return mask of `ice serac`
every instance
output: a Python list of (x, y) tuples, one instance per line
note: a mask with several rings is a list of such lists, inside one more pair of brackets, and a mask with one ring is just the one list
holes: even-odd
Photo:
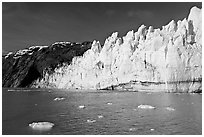
[(190, 12), (189, 17), (188, 15), (188, 19), (191, 24), (190, 23), (191, 27), (191, 33), (194, 33), (195, 35), (195, 42), (198, 42), (196, 43), (202, 44), (202, 13), (201, 9), (196, 8), (198, 7), (193, 7)]
[(36, 80), (32, 87), (52, 87), (70, 89), (68, 88), (87, 89), (101, 89), (136, 90), (166, 91), (169, 92), (201, 92), (202, 88), (201, 86), (202, 76), (202, 33), (201, 28), (202, 20), (201, 18), (202, 10), (194, 6), (190, 11), (190, 13), (187, 19), (179, 20), (178, 22), (172, 21), (161, 29), (154, 29), (152, 26), (148, 27), (144, 25), (141, 25), (136, 32), (130, 31), (122, 38), (118, 37), (118, 32), (114, 32), (111, 36), (106, 39), (102, 47), (98, 41), (94, 41), (91, 48), (85, 52), (82, 56), (74, 57), (72, 60), (71, 64), (65, 64), (61, 67), (55, 69), (54, 73), (50, 74), (46, 71), (43, 71), (44, 78)]

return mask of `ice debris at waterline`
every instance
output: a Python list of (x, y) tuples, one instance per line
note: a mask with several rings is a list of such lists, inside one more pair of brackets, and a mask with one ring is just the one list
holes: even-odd
[(138, 129), (134, 128), (130, 128), (129, 131), (136, 131)]
[(60, 101), (66, 99), (62, 97), (58, 97), (53, 100), (55, 101)]
[(97, 120), (92, 120), (88, 119), (87, 122), (88, 123), (95, 123), (96, 121)]
[(99, 120), (100, 119), (104, 117), (103, 115), (98, 115)]
[[(69, 57), (69, 61), (57, 64), (48, 66), (44, 69), (34, 68), (38, 62), (34, 64), (26, 70), (31, 73), (22, 73), (30, 75), (34, 72), (37, 74), (34, 80), (27, 83), (26, 79), (29, 79), (29, 76), (20, 78), (23, 81), (7, 82), (7, 80), (12, 80), (13, 75), (11, 75), (9, 79), (7, 73), (11, 74), (6, 68), (3, 72), (3, 85), (10, 85), (14, 84), (24, 86), (27, 84), (32, 87), (51, 88), (76, 89), (110, 89), (138, 91), (139, 89), (143, 89), (155, 92), (157, 91), (168, 92), (201, 92), (202, 88), (202, 10), (194, 6), (187, 17), (177, 22), (173, 20), (160, 28), (153, 28), (153, 26), (149, 26), (141, 25), (137, 31), (129, 31), (124, 37), (119, 37), (118, 32), (114, 32), (111, 36), (106, 39), (104, 44), (102, 46), (99, 41), (94, 40), (89, 48), (84, 49), (79, 55)], [(77, 47), (63, 43), (54, 44), (58, 50), (57, 54), (62, 55), (60, 51), (68, 47), (74, 50), (73, 52), (76, 53), (86, 46), (81, 46)], [(55, 55), (55, 50), (50, 47), (45, 47), (39, 51), (41, 51), (49, 49), (52, 54), (52, 56)], [(9, 59), (14, 60), (10, 54), (3, 59), (3, 62), (9, 61), (6, 65), (10, 63)], [(24, 56), (18, 54), (18, 60), (21, 60)], [(28, 51), (23, 51), (23, 55), (28, 53)], [(22, 75), (16, 75), (16, 79)], [(23, 61), (16, 61), (16, 64)], [(53, 68), (50, 66), (57, 66)], [(69, 55), (74, 55), (70, 53)]]
[(33, 90), (20, 89), (9, 89), (6, 91), (11, 92), (28, 92)]
[(81, 105), (77, 108), (82, 109), (86, 108), (85, 107), (84, 105)]
[(155, 109), (155, 107), (148, 105), (139, 105), (138, 108), (143, 109)]
[(171, 111), (175, 111), (175, 108), (171, 107), (166, 107), (166, 110)]
[(150, 131), (154, 131), (156, 129), (150, 129)]
[(55, 125), (53, 123), (49, 122), (34, 122), (30, 124), (29, 123), (29, 127), (30, 127), (35, 130), (49, 130)]
[(107, 105), (112, 105), (112, 103), (111, 102), (107, 102)]

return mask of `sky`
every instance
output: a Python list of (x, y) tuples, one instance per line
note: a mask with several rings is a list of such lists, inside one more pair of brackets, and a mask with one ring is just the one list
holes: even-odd
[(120, 37), (124, 36), (128, 31), (132, 30), (137, 31), (138, 27), (143, 24), (147, 26), (152, 26), (155, 28), (160, 28), (168, 23), (172, 20), (178, 21), (187, 18), (191, 7), (196, 6), (200, 8), (202, 7), (202, 3), (185, 2), (177, 3), (179, 2), (169, 3), (166, 2), (162, 3), (156, 2), (152, 3), (148, 2), (140, 3), (142, 2), (98, 2), (94, 3), (88, 2), (84, 3), (80, 2), (75, 3), (67, 2), (55, 2), (51, 3), (45, 2), (26, 2), (2, 2), (2, 52), (14, 51), (34, 45), (49, 45), (57, 41), (63, 41), (80, 42), (98, 40), (103, 45), (106, 38), (114, 32), (118, 31)]

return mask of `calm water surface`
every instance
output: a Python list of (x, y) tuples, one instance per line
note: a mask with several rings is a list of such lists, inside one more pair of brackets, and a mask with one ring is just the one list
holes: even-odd
[[(111, 135), (126, 134), (166, 134), (164, 135), (173, 134), (202, 134), (202, 94), (184, 94), (164, 93), (132, 92), (103, 91), (87, 92), (76, 92), (66, 91), (35, 89), (13, 89), (17, 91), (12, 92), (7, 89), (3, 89), (2, 98), (3, 103), (2, 108), (2, 134), (69, 134), (76, 135), (92, 134), (96, 135), (101, 134)], [(55, 123), (54, 127), (48, 131), (40, 131), (32, 130), (28, 125), (33, 122), (37, 122), (39, 121), (45, 121)], [(156, 109), (146, 110), (137, 108), (141, 104), (154, 106)], [(66, 99), (59, 101), (53, 101), (57, 97), (62, 97)], [(175, 109), (174, 111), (167, 110), (166, 107), (171, 107)], [(96, 120), (92, 123), (87, 122), (87, 120)], [(84, 105), (84, 110), (78, 107)], [(104, 116), (99, 118), (99, 115)]]

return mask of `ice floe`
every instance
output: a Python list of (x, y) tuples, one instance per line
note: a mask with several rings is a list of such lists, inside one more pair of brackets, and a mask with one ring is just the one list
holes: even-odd
[(33, 90), (31, 90), (19, 89), (9, 89), (6, 91), (11, 92), (28, 92)]
[(92, 120), (88, 119), (87, 122), (88, 123), (95, 123), (96, 121), (97, 120)]
[(112, 103), (111, 102), (107, 102), (107, 105), (112, 105)]
[(138, 108), (143, 109), (155, 109), (155, 107), (154, 106), (146, 105), (139, 105)]
[(30, 124), (29, 123), (29, 127), (30, 127), (35, 130), (49, 130), (55, 125), (53, 123), (49, 122), (34, 122)]
[(175, 108), (171, 107), (166, 107), (166, 110), (171, 111), (175, 111)]
[(134, 131), (138, 129), (135, 128), (129, 128), (129, 131)]
[(105, 117), (102, 115), (98, 115), (98, 117), (99, 119)]
[(7, 91), (10, 92), (16, 91), (12, 89), (8, 89)]
[(153, 129), (150, 129), (150, 131), (154, 131), (156, 129), (151, 128)]
[(80, 105), (79, 107), (78, 105), (78, 108), (83, 109), (86, 107), (84, 105)]
[(62, 97), (58, 97), (53, 100), (55, 101), (60, 101), (66, 99)]

